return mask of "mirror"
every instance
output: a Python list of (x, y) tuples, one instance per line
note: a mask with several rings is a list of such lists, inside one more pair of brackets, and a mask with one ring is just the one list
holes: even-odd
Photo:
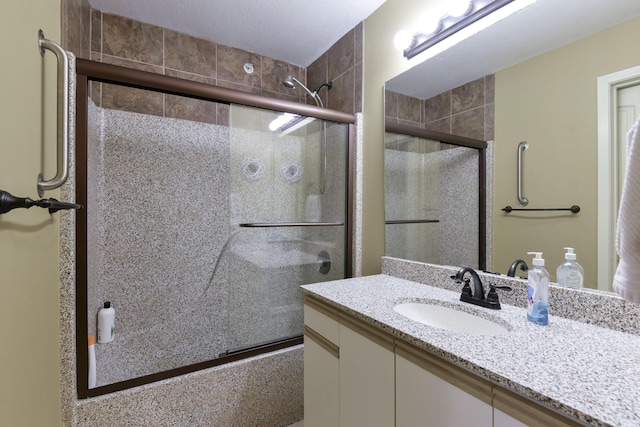
[[(598, 246), (613, 244), (598, 237), (598, 208), (603, 204), (611, 211), (617, 211), (598, 191), (599, 124), (597, 87), (599, 77), (640, 65), (640, 52), (634, 48), (640, 34), (640, 3), (636, 0), (593, 0), (587, 9), (581, 0), (539, 0), (534, 4), (438, 55), (430, 58), (385, 83), (385, 90), (406, 97), (422, 108), (417, 125), (438, 131), (465, 128), (455, 125), (456, 117), (449, 112), (448, 122), (427, 121), (435, 98), (448, 93), (450, 105), (454, 105), (455, 87), (464, 95), (479, 93), (477, 85), (484, 84), (483, 125), (484, 139), (492, 140), (492, 179), (487, 186), (493, 203), (488, 209), (488, 247), (492, 247), (487, 268), (504, 274), (516, 257), (530, 261), (528, 251), (542, 251), (553, 281), (556, 267), (564, 260), (564, 247), (574, 247), (585, 272), (585, 287), (610, 290), (610, 279), (598, 280)], [(582, 207), (579, 213), (534, 211), (506, 213), (500, 210), (508, 205), (519, 208), (517, 196), (517, 146), (523, 139), (529, 143), (529, 149), (523, 154), (522, 190), (530, 202), (527, 208), (568, 208), (574, 204)], [(468, 133), (461, 136), (479, 137)]]

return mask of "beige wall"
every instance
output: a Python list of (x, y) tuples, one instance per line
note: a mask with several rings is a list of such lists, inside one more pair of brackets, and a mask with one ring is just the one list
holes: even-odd
[(364, 67), (363, 138), (364, 142), (363, 157), (363, 248), (362, 271), (364, 275), (377, 274), (381, 269), (381, 258), (384, 254), (384, 184), (383, 180), (384, 162), (383, 156), (384, 148), (384, 82), (420, 62), (420, 55), (408, 61), (393, 45), (394, 36), (399, 30), (419, 28), (420, 19), (426, 11), (441, 3), (441, 0), (388, 0), (365, 21), (364, 35), (365, 53)]
[[(50, 215), (45, 209), (13, 210), (0, 216), (0, 319), (0, 425), (15, 426), (52, 426), (60, 424), (59, 349), (59, 300), (58, 255), (59, 214)], [(16, 196), (37, 198), (36, 177), (45, 163), (45, 178), (51, 179), (55, 173), (55, 123), (56, 69), (55, 56), (49, 51), (42, 60), (37, 47), (37, 30), (42, 29), (48, 39), (60, 42), (60, 0), (23, 0), (3, 3), (0, 19), (0, 37), (3, 41), (0, 50), (3, 65), (0, 91), (2, 98), (0, 105), (0, 188)], [(58, 191), (47, 192), (46, 197), (58, 197)]]
[[(494, 238), (493, 269), (504, 272), (515, 258), (531, 259), (526, 251), (542, 251), (553, 279), (557, 265), (563, 260), (564, 246), (575, 247), (579, 262), (585, 269), (585, 285), (596, 288), (597, 202), (597, 77), (640, 64), (640, 50), (633, 48), (633, 41), (640, 39), (640, 18), (634, 20), (496, 73), (495, 78), (495, 111)], [(507, 215), (499, 210), (507, 205), (518, 206), (516, 195), (516, 168), (517, 144), (523, 140), (529, 141), (530, 147), (523, 155), (523, 193), (529, 200), (529, 207), (568, 207), (577, 203), (582, 209), (578, 215), (549, 215), (545, 214)], [(627, 40), (626, 47), (619, 45), (619, 40)]]

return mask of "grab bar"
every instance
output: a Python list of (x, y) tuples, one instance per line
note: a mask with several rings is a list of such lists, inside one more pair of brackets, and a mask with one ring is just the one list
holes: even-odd
[(45, 50), (49, 50), (55, 54), (57, 58), (57, 72), (58, 76), (57, 85), (57, 99), (58, 103), (57, 116), (57, 173), (51, 180), (45, 181), (42, 172), (38, 176), (37, 188), (39, 197), (43, 197), (44, 191), (51, 190), (58, 188), (64, 184), (68, 177), (69, 129), (69, 59), (65, 50), (59, 45), (54, 42), (44, 38), (43, 30), (39, 30), (38, 35), (38, 44), (40, 53), (44, 58)]
[(527, 206), (529, 202), (527, 198), (522, 196), (522, 152), (528, 149), (529, 145), (526, 141), (521, 141), (518, 146), (517, 165), (517, 195), (518, 201), (521, 206)]

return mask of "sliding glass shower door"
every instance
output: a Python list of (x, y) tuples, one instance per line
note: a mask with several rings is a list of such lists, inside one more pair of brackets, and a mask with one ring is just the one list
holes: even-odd
[[(78, 200), (86, 207), (80, 215), (80, 257), (78, 273), (81, 299), (86, 299), (86, 318), (79, 321), (79, 335), (96, 335), (98, 310), (108, 301), (116, 312), (115, 340), (95, 344), (97, 379), (88, 395), (96, 395), (153, 381), (157, 377), (167, 377), (302, 342), (303, 312), (301, 284), (346, 278), (348, 272), (348, 205), (349, 125), (290, 113), (282, 123), (283, 112), (104, 83), (94, 83), (86, 104), (86, 146), (79, 147), (81, 178)], [(79, 352), (82, 366), (87, 366), (86, 348)], [(79, 346), (86, 346), (86, 340), (78, 340)]]

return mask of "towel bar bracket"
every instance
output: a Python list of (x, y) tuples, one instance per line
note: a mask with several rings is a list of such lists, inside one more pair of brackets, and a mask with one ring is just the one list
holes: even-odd
[(46, 199), (35, 200), (28, 197), (24, 198), (16, 197), (5, 191), (0, 190), (0, 214), (4, 214), (16, 208), (24, 208), (28, 209), (34, 206), (45, 208), (48, 208), (50, 215), (60, 210), (81, 209), (82, 206), (74, 203), (62, 202), (52, 198)]

